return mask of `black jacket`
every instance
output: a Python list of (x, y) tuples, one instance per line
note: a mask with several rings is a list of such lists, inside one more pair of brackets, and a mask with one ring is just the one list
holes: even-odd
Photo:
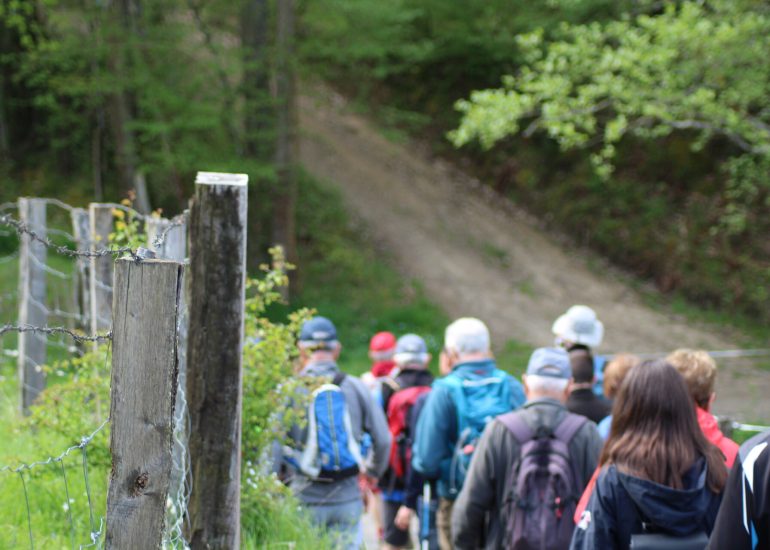
[(566, 406), (569, 411), (586, 417), (597, 424), (609, 414), (611, 410), (611, 403), (595, 394), (591, 388), (580, 388), (571, 392), (568, 398)]
[(743, 444), (729, 476), (722, 503), (711, 538), (709, 548), (715, 550), (726, 548), (738, 550), (770, 550), (770, 430), (754, 437)]
[(701, 457), (685, 475), (683, 481), (684, 489), (678, 490), (619, 472), (613, 464), (602, 470), (588, 505), (575, 530), (570, 548), (574, 550), (597, 550), (628, 549), (632, 534), (643, 533), (642, 521), (653, 524), (657, 531), (676, 536), (687, 536), (701, 531), (710, 534), (712, 530), (722, 496), (711, 492), (706, 484), (706, 461)]

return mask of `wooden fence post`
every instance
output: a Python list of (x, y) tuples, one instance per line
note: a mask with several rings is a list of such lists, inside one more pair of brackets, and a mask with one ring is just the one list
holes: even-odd
[[(47, 259), (47, 250), (44, 244), (33, 239), (27, 234), (21, 235), (19, 267), (19, 325), (46, 326), (48, 315), (46, 303), (46, 277), (45, 266)], [(46, 377), (41, 368), (46, 363), (47, 343), (46, 336), (32, 332), (18, 334), (18, 370), (22, 412), (27, 414), (30, 406), (45, 386)], [(18, 203), (19, 219), (40, 237), (46, 237), (46, 203), (44, 199), (19, 198)]]
[[(95, 334), (108, 331), (112, 324), (112, 284), (113, 258), (109, 255), (100, 257), (93, 257), (90, 261), (90, 282), (91, 332)], [(113, 223), (112, 206), (92, 202), (89, 206), (91, 250), (107, 248), (109, 245), (109, 235), (113, 230)]]
[[(186, 224), (182, 224), (169, 228), (172, 222), (167, 219), (148, 217), (145, 224), (149, 247), (156, 252), (158, 258), (163, 258), (178, 261), (182, 261), (186, 258), (187, 246), (187, 231)], [(155, 239), (168, 229), (164, 240), (157, 248), (154, 243)]]
[(245, 261), (247, 218), (247, 175), (199, 172), (196, 180), (196, 187), (189, 218), (189, 239), (190, 261), (187, 280), (189, 317), (187, 395), (191, 426), (189, 445), (192, 474), (192, 492), (188, 508), (187, 539), (193, 550), (239, 548), (240, 514), (240, 466), (243, 326), (246, 270)]
[(182, 267), (178, 262), (159, 260), (134, 261), (129, 258), (116, 261), (113, 310), (117, 313), (114, 317), (111, 388), (111, 426), (110, 447), (112, 466), (108, 494), (105, 544), (107, 549), (160, 548), (163, 539), (165, 511), (172, 466), (173, 419), (177, 377), (176, 331)]
[[(80, 317), (78, 327), (86, 332), (91, 331), (90, 280), (90, 262), (87, 258), (80, 256), (76, 258), (75, 291), (75, 300)], [(76, 247), (80, 250), (90, 250), (90, 228), (89, 213), (84, 209), (80, 208), (76, 208), (71, 211), (71, 216)]]
[[(188, 411), (186, 397), (187, 348), (188, 340), (188, 313), (185, 292), (181, 292), (180, 297), (177, 330), (178, 377), (174, 421), (175, 434), (172, 453), (174, 467), (171, 474), (170, 489), (169, 493), (174, 505), (169, 509), (170, 519), (179, 522), (186, 512), (182, 507), (184, 503), (175, 500), (179, 495), (184, 494), (189, 461), (186, 442), (189, 437), (187, 422)], [(145, 223), (148, 245), (156, 253), (158, 258), (184, 262), (187, 250), (187, 224), (185, 223), (169, 228), (172, 222), (162, 218), (148, 217)], [(167, 230), (165, 238), (159, 246), (155, 246), (155, 239)], [(186, 273), (180, 285), (184, 289)]]

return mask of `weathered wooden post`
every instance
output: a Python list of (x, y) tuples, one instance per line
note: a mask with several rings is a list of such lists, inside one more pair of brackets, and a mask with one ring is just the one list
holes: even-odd
[[(147, 238), (150, 248), (156, 252), (157, 257), (181, 261), (185, 260), (187, 248), (187, 233), (186, 224), (183, 223), (170, 227), (173, 223), (169, 220), (161, 218), (147, 217), (145, 224)], [(155, 239), (166, 231), (165, 237), (159, 246), (155, 246)]]
[(239, 547), (240, 513), (240, 467), (243, 325), (246, 269), (245, 264), (247, 217), (247, 175), (199, 172), (196, 181), (196, 188), (189, 219), (189, 242), (190, 262), (187, 278), (189, 316), (187, 394), (191, 426), (189, 445), (192, 474), (192, 493), (188, 508), (187, 539), (193, 549), (230, 549)]
[[(79, 328), (87, 332), (91, 330), (91, 326), (90, 317), (91, 313), (90, 298), (90, 262), (87, 258), (80, 256), (76, 258), (75, 293), (75, 301), (78, 308), (79, 316)], [(71, 218), (73, 226), (73, 233), (77, 249), (82, 250), (86, 250), (90, 249), (90, 220), (88, 211), (81, 208), (74, 208), (71, 213)]]
[(120, 259), (116, 261), (113, 310), (121, 313), (114, 318), (111, 387), (111, 424), (110, 447), (112, 466), (108, 494), (105, 544), (107, 549), (160, 548), (163, 539), (165, 510), (172, 467), (172, 444), (175, 395), (177, 379), (176, 329), (182, 272), (181, 264), (173, 261)]
[[(177, 331), (178, 376), (174, 420), (174, 435), (172, 453), (174, 467), (171, 474), (169, 495), (173, 505), (167, 509), (167, 522), (181, 525), (186, 512), (184, 498), (186, 489), (185, 485), (189, 462), (187, 454), (187, 441), (189, 437), (187, 424), (188, 412), (186, 394), (187, 351), (188, 337), (188, 314), (185, 292), (181, 292), (180, 297)], [(163, 218), (147, 217), (145, 224), (148, 243), (159, 259), (166, 259), (185, 262), (187, 248), (187, 223), (182, 223), (171, 227), (172, 221)], [(160, 244), (156, 246), (156, 239), (165, 232), (165, 237)], [(185, 286), (183, 274), (182, 289)]]
[[(47, 259), (47, 250), (44, 244), (24, 233), (21, 237), (19, 265), (19, 324), (43, 327), (47, 325), (48, 311), (46, 304), (46, 277), (45, 266)], [(34, 332), (23, 332), (18, 335), (18, 371), (22, 410), (26, 415), (30, 406), (45, 386), (46, 377), (41, 367), (46, 364), (47, 341), (45, 336)], [(46, 204), (45, 199), (19, 198), (18, 203), (19, 219), (41, 238), (46, 237)]]
[[(94, 257), (90, 261), (90, 280), (91, 332), (95, 334), (108, 331), (112, 324), (112, 285), (113, 257), (108, 256)], [(89, 206), (91, 250), (108, 248), (109, 244), (109, 235), (113, 230), (113, 223), (112, 206), (93, 202)]]

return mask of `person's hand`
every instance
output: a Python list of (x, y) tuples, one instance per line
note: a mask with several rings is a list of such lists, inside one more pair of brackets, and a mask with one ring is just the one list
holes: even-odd
[(413, 510), (403, 505), (400, 506), (394, 519), (394, 523), (397, 527), (403, 531), (408, 531), (413, 513)]

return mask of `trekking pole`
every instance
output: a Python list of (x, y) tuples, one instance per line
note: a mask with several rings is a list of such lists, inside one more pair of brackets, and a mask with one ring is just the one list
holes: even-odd
[(421, 550), (429, 550), (430, 530), (430, 516), (431, 490), (430, 483), (426, 481), (423, 487), (423, 510), (421, 526)]

